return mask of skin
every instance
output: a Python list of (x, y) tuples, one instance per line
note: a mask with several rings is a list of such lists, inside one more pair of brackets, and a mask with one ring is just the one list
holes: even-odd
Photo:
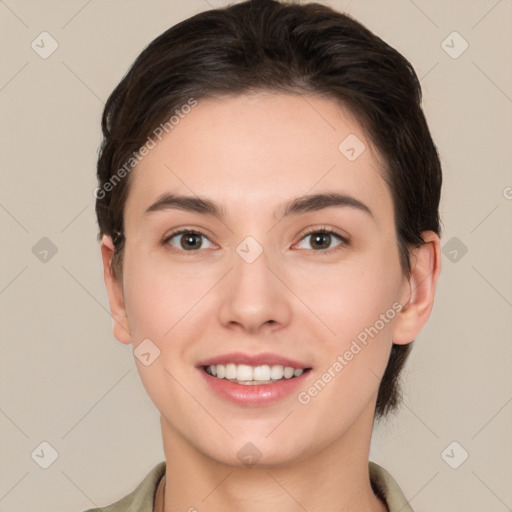
[[(263, 92), (235, 97), (203, 100), (139, 163), (133, 174), (124, 214), (126, 241), (122, 276), (114, 277), (111, 268), (113, 249), (111, 238), (104, 235), (101, 246), (115, 338), (134, 347), (149, 337), (161, 353), (148, 367), (135, 358), (143, 384), (160, 413), (166, 465), (165, 511), (258, 511), (383, 511), (387, 508), (374, 496), (369, 482), (368, 461), (377, 392), (393, 343), (408, 344), (418, 335), (430, 316), (441, 262), (439, 237), (431, 231), (423, 233), (425, 244), (411, 253), (412, 273), (406, 277), (400, 268), (391, 193), (383, 177), (382, 159), (356, 120), (336, 102), (323, 97)], [(275, 404), (261, 407), (245, 407), (228, 402), (211, 391), (195, 366), (200, 360), (234, 351), (254, 353), (270, 352), (306, 362), (312, 368), (302, 389), (307, 389), (343, 354), (361, 331), (375, 323), (395, 302), (406, 306), (306, 406), (297, 401), (297, 392)], [(373, 215), (351, 206), (334, 206), (283, 217), (284, 205), (305, 195), (334, 192), (349, 195), (367, 205)], [(144, 213), (164, 192), (211, 199), (223, 208), (224, 217), (173, 209)], [(179, 236), (165, 242), (165, 238), (183, 227), (206, 234), (196, 251), (182, 250)], [(337, 148), (349, 134), (355, 134), (367, 149), (352, 163)], [(235, 250), (249, 234), (264, 250), (253, 263), (246, 263)], [(304, 232), (308, 229), (330, 228), (349, 240), (347, 245), (334, 236), (321, 248)], [(254, 467), (246, 468), (236, 455), (250, 441), (263, 454)]]

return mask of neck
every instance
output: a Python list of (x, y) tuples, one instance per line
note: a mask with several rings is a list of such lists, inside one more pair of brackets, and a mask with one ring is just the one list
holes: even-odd
[(220, 512), (234, 510), (242, 512), (259, 512), (263, 509), (284, 512), (303, 510), (310, 512), (363, 512), (387, 512), (386, 508), (373, 493), (369, 478), (368, 461), (373, 415), (370, 422), (361, 417), (362, 425), (356, 424), (340, 439), (311, 456), (307, 456), (295, 462), (265, 468), (256, 466), (252, 468), (229, 466), (209, 457), (191, 445), (171, 427), (165, 419), (161, 417), (162, 435), (167, 466), (165, 493), (162, 486), (162, 506), (159, 510), (166, 512), (196, 511), (207, 512)]

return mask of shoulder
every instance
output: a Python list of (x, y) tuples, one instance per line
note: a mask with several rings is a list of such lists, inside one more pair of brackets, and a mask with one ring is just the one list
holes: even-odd
[(369, 465), (370, 479), (374, 491), (381, 500), (385, 501), (390, 512), (413, 512), (408, 500), (407, 500), (397, 483), (387, 470), (375, 463), (370, 461)]
[(136, 488), (128, 495), (110, 505), (99, 508), (89, 509), (84, 512), (153, 512), (153, 506), (155, 494), (158, 484), (165, 473), (166, 467), (166, 462), (161, 462), (153, 468)]

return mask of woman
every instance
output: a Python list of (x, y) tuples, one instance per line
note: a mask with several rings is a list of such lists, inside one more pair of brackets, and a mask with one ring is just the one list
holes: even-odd
[(107, 101), (103, 119), (104, 140), (98, 163), (97, 212), (106, 283), (116, 339), (132, 346), (143, 385), (160, 413), (165, 458), (130, 495), (102, 510), (175, 511), (332, 510), (411, 511), (397, 483), (385, 469), (368, 461), (373, 422), (399, 405), (398, 378), (414, 340), (429, 318), (441, 265), (438, 210), (442, 169), (421, 108), (421, 90), (416, 74), (405, 58), (353, 19), (320, 4), (287, 4), (269, 0), (254, 0), (196, 15), (167, 30), (145, 49)]

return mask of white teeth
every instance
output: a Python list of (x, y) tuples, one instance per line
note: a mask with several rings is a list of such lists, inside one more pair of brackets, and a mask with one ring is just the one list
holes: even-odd
[(237, 377), (237, 368), (235, 364), (227, 364), (225, 367), (225, 378), (228, 379), (236, 379)]
[(237, 365), (236, 377), (233, 377), (237, 379), (235, 380), (242, 381), (250, 381), (254, 380), (253, 377), (253, 367), (246, 365), (240, 364), (242, 365)]
[(284, 370), (284, 376), (287, 380), (288, 379), (292, 377), (293, 377), (294, 373), (294, 368), (290, 367), (285, 367)]
[(289, 379), (293, 377), (299, 377), (305, 370), (301, 368), (285, 367), (281, 365), (267, 365), (253, 366), (242, 364), (238, 365), (231, 363), (224, 365), (219, 364), (215, 365), (211, 365), (206, 368), (210, 374), (220, 379), (224, 378), (230, 380), (234, 380), (241, 384), (252, 385), (259, 383), (269, 383), (283, 379)]
[(270, 368), (270, 375), (271, 379), (276, 380), (282, 379), (284, 370), (283, 371), (283, 366), (277, 365), (275, 365)]
[(216, 365), (216, 377), (219, 378), (225, 378), (226, 372), (226, 367), (222, 365)]
[(253, 380), (258, 381), (266, 381), (270, 380), (271, 373), (270, 368), (267, 364), (263, 366), (258, 366), (254, 368), (253, 373)]

